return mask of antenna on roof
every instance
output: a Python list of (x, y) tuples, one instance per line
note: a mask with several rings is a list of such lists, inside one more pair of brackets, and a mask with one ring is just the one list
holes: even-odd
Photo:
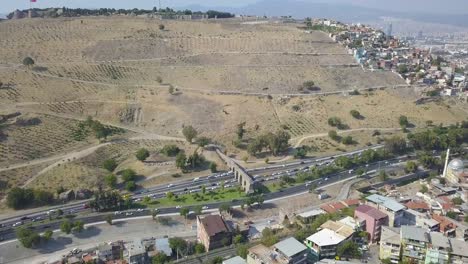
[(446, 178), (447, 169), (448, 165), (450, 150), (451, 149), (447, 149), (447, 151), (445, 163), (444, 169), (442, 177), (445, 178)]

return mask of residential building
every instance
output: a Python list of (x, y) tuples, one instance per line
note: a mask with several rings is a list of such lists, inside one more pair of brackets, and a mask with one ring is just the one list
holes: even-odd
[(106, 243), (104, 244), (99, 245), (96, 251), (97, 255), (100, 260), (105, 262), (111, 260), (113, 260), (113, 255), (112, 246), (109, 244)]
[(409, 262), (409, 263), (422, 264), (424, 263), (426, 252), (426, 248), (429, 242), (429, 234), (423, 228), (412, 226), (401, 226), (400, 232), (402, 245), (402, 259)]
[(365, 231), (369, 233), (369, 242), (374, 243), (380, 240), (381, 230), (382, 226), (388, 225), (388, 215), (382, 212), (375, 208), (368, 205), (359, 205), (355, 210), (354, 217), (366, 222), (365, 223)]
[(404, 211), (403, 218), (401, 224), (404, 225), (414, 225), (425, 228), (429, 231), (439, 231), (440, 225), (437, 221), (431, 218), (428, 214), (419, 212), (412, 209), (407, 209), (405, 210)]
[(366, 197), (366, 204), (376, 208), (383, 212), (387, 214), (389, 218), (388, 223), (389, 226), (400, 227), (403, 216), (404, 210), (407, 208), (393, 199), (376, 194)]
[(421, 213), (424, 213), (430, 211), (430, 207), (429, 206), (426, 202), (422, 201), (410, 201), (406, 203), (405, 202), (405, 206), (409, 209), (411, 209), (417, 211)]
[(135, 241), (127, 243), (125, 246), (125, 250), (124, 255), (126, 261), (130, 264), (145, 264), (148, 260), (147, 253), (144, 246), (142, 245), (141, 241), (135, 240)]
[(434, 215), (433, 213), (432, 218), (439, 223), (439, 232), (443, 233), (445, 236), (450, 237), (455, 237), (457, 233), (456, 231), (457, 227), (457, 225), (447, 218), (443, 216), (435, 214)]
[(449, 240), (451, 245), (450, 262), (454, 264), (464, 264), (468, 263), (468, 245), (465, 241), (451, 238)]
[(351, 239), (355, 231), (354, 228), (347, 225), (343, 223), (330, 220), (321, 225), (321, 230), (308, 237), (304, 243), (311, 249), (314, 256), (319, 259), (326, 258), (334, 258), (336, 255), (336, 251), (337, 247), (347, 240)]
[(449, 259), (449, 253), (451, 250), (450, 240), (441, 233), (437, 232), (429, 232), (430, 242), (427, 249), (425, 259), (425, 264), (432, 264), (436, 263), (439, 264), (443, 264), (448, 263)]
[(198, 241), (204, 245), (207, 251), (228, 245), (232, 244), (232, 230), (227, 224), (224, 219), (221, 215), (209, 215), (204, 217), (200, 216), (197, 216), (197, 237)]
[(400, 232), (400, 228), (387, 227), (383, 225), (380, 239), (380, 243), (379, 258), (382, 259), (390, 259), (391, 262), (397, 264), (400, 260), (401, 247)]
[(222, 264), (246, 264), (247, 262), (242, 258), (238, 256), (231, 258), (223, 261)]
[(249, 248), (247, 258), (247, 264), (304, 264), (309, 263), (309, 259), (308, 250), (302, 243), (293, 238), (288, 238), (274, 245), (270, 249), (262, 244), (257, 245), (253, 247)]

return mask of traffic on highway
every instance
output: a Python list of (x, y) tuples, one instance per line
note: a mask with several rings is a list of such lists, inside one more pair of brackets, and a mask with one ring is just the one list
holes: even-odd
[[(68, 215), (74, 215), (85, 223), (91, 223), (104, 221), (109, 212), (105, 213), (93, 213), (85, 201), (80, 203), (76, 203), (50, 209), (27, 215), (23, 215), (12, 218), (4, 219), (0, 224), (0, 237), (4, 240), (15, 238), (14, 228), (35, 222), (34, 229), (39, 232), (49, 229), (59, 229), (60, 222), (44, 224), (36, 223), (56, 216), (60, 209), (64, 217)], [(139, 190), (129, 197), (134, 201), (140, 201), (146, 196), (155, 199), (165, 197), (167, 192), (171, 192), (176, 195), (187, 194), (201, 192), (203, 186), (208, 190), (215, 190), (220, 188), (223, 183), (225, 188), (229, 188), (239, 186), (232, 172), (222, 172), (203, 177), (157, 186), (151, 188)], [(383, 146), (374, 146), (374, 147), (327, 157), (313, 159), (309, 159), (247, 170), (257, 182), (271, 182), (280, 181), (283, 176), (295, 177), (297, 173), (307, 171), (313, 167), (323, 167), (333, 164), (335, 158), (342, 156), (346, 156), (350, 157), (357, 155), (368, 149), (376, 149)], [(318, 189), (324, 186), (348, 179), (356, 177), (353, 169), (341, 171), (316, 180), (310, 181), (274, 192), (263, 194), (265, 201), (281, 198), (306, 192), (314, 185)], [(408, 156), (402, 156), (365, 165), (366, 175), (374, 174), (377, 170), (392, 167), (407, 160)], [(129, 218), (147, 215), (152, 215), (149, 209), (141, 208), (129, 210), (114, 212), (112, 217), (116, 219)], [(157, 209), (159, 215), (179, 213), (181, 206), (173, 206), (175, 207), (161, 208)], [(203, 210), (207, 210), (219, 207), (223, 202), (216, 202), (203, 205)], [(243, 202), (239, 200), (230, 201), (231, 206), (238, 206)], [(183, 206), (193, 210), (194, 206)]]

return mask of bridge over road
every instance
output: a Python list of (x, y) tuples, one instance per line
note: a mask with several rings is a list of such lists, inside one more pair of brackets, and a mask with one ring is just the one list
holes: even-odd
[(227, 165), (234, 174), (235, 178), (242, 187), (246, 193), (253, 193), (255, 189), (255, 181), (247, 172), (247, 171), (232, 159), (226, 155), (220, 150), (216, 147), (216, 152), (218, 155)]

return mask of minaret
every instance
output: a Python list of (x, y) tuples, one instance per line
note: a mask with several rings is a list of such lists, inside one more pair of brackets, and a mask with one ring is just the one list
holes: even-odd
[(447, 151), (445, 163), (444, 169), (442, 177), (445, 178), (446, 178), (447, 169), (448, 165), (450, 151), (448, 148)]

